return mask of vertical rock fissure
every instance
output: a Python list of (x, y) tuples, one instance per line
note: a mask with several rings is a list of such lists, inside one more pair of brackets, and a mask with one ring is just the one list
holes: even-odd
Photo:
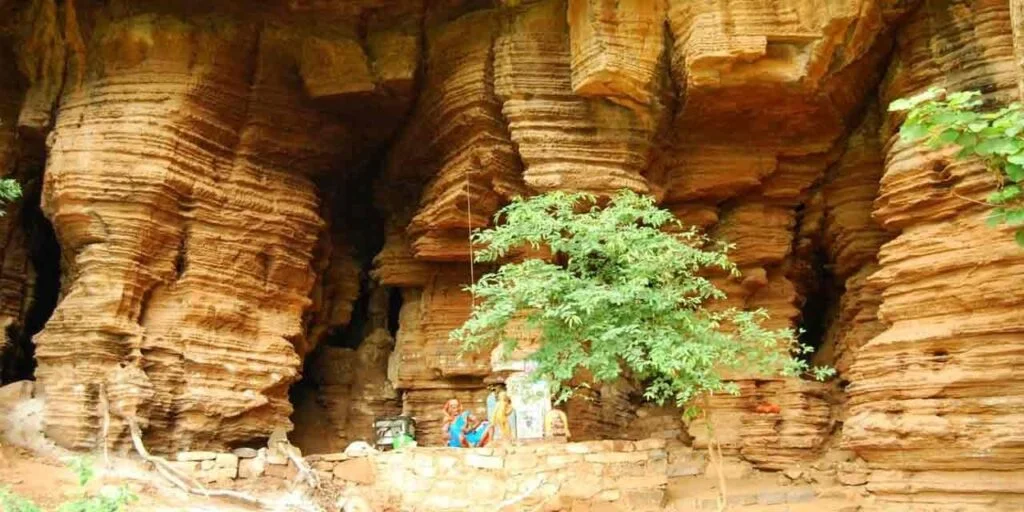
[(822, 361), (819, 352), (825, 340), (825, 336), (830, 324), (834, 319), (839, 299), (845, 291), (840, 283), (837, 283), (828, 256), (823, 248), (819, 247), (814, 250), (810, 259), (810, 267), (815, 271), (806, 289), (806, 294), (800, 313), (800, 330), (798, 339), (804, 344), (812, 348), (812, 352), (800, 354), (800, 358), (808, 362), (819, 364), (831, 364), (833, 361)]
[[(386, 291), (375, 286), (370, 277), (374, 257), (384, 245), (384, 219), (373, 203), (371, 189), (386, 154), (382, 151), (348, 176), (324, 180), (318, 186), (328, 221), (323, 240), (326, 262), (317, 275), (319, 300), (314, 296), (315, 312), (307, 319), (306, 331), (312, 345), (311, 351), (303, 359), (301, 377), (288, 392), (293, 407), (292, 422), (295, 427), (291, 439), (307, 453), (344, 449), (343, 441), (361, 432), (362, 428), (351, 429), (348, 419), (354, 404), (366, 397), (360, 391), (368, 384), (359, 381), (368, 371), (354, 360), (372, 347), (363, 347), (364, 343), (371, 343), (375, 328), (386, 327), (386, 315), (381, 324), (377, 293), (383, 293), (384, 300), (388, 298)], [(352, 296), (351, 283), (338, 282), (354, 280), (358, 291)], [(346, 271), (341, 268), (353, 264), (355, 269)], [(388, 356), (391, 349), (385, 346)]]
[[(35, 348), (31, 338), (41, 331), (52, 314), (59, 299), (61, 284), (61, 251), (52, 226), (39, 207), (43, 168), (41, 156), (27, 164), (21, 164), (29, 170), (17, 174), (22, 182), (24, 195), (16, 204), (19, 211), (10, 215), (19, 222), (17, 228), (11, 230), (11, 237), (7, 243), (26, 243), (31, 276), (25, 284), (25, 300), (21, 323), (13, 324), (7, 328), (9, 346), (3, 353), (0, 383), (34, 378), (36, 363), (34, 356)], [(13, 236), (18, 228), (22, 231), (22, 237)]]

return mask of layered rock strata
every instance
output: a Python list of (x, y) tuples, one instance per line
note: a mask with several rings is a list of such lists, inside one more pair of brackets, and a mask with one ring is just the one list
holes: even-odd
[(714, 442), (720, 446), (724, 454), (738, 454), (761, 469), (780, 470), (818, 457), (832, 433), (834, 422), (832, 407), (835, 400), (828, 384), (791, 379), (745, 380), (738, 382), (741, 387), (738, 396), (718, 395), (711, 398), (705, 408), (706, 417), (702, 416), (688, 424), (694, 448), (707, 449), (709, 436), (714, 436)]
[[(365, 48), (357, 31), (321, 31), (285, 25), (266, 26), (243, 17), (160, 14), (126, 15), (115, 9), (92, 13), (85, 46), (87, 66), (68, 74), (52, 131), (42, 207), (53, 222), (68, 263), (65, 294), (45, 330), (36, 337), (40, 381), (47, 393), (47, 434), (66, 447), (94, 447), (106, 408), (114, 416), (107, 441), (124, 440), (124, 418), (132, 418), (145, 427), (147, 445), (155, 450), (228, 445), (265, 436), (277, 426), (289, 424), (288, 386), (297, 379), (301, 354), (309, 350), (302, 323), (314, 279), (313, 252), (323, 226), (314, 178), (359, 162), (362, 152), (389, 135), (388, 129), (366, 130), (347, 122), (351, 106), (380, 97), (397, 110), (407, 103), (418, 55), (416, 34), (369, 27)], [(387, 65), (371, 65), (380, 56), (388, 56)], [(360, 61), (366, 74), (349, 68)], [(69, 10), (64, 21), (76, 30)]]
[[(420, 102), (390, 158), (384, 177), (386, 193), (379, 198), (395, 225), (377, 264), (383, 284), (423, 289), (432, 262), (469, 261), (468, 228), (488, 225), (490, 214), (512, 195), (527, 190), (573, 189), (606, 192), (622, 188), (653, 193), (684, 220), (736, 245), (733, 258), (749, 276), (743, 283), (720, 281), (731, 297), (726, 305), (769, 310), (772, 327), (794, 327), (806, 292), (799, 270), (807, 255), (795, 250), (801, 208), (828, 167), (844, 153), (841, 138), (855, 126), (858, 109), (879, 78), (889, 47), (891, 24), (907, 8), (869, 1), (850, 1), (827, 6), (794, 1), (763, 9), (741, 2), (706, 4), (544, 0), (503, 9), (481, 10), (453, 17), (428, 17), (426, 74)], [(399, 387), (465, 388), (469, 380), (453, 384), (448, 376), (482, 377), (487, 368), (450, 370), (434, 366), (434, 378), (421, 372), (433, 365), (407, 359), (416, 374)], [(421, 322), (429, 330), (436, 318), (445, 317), (445, 329), (459, 325), (469, 310), (468, 296), (452, 310), (453, 300), (420, 302)], [(586, 400), (588, 412), (572, 406), (588, 432), (607, 432), (598, 400)], [(416, 354), (447, 354), (445, 331), (430, 333), (426, 332)], [(620, 427), (628, 422), (632, 407), (627, 406)], [(763, 97), (773, 97), (773, 107), (765, 108)], [(464, 283), (470, 272), (465, 264), (460, 272)]]
[(825, 252), (832, 277), (841, 287), (841, 295), (819, 349), (815, 354), (815, 363), (833, 366), (841, 379), (845, 377), (860, 347), (885, 329), (876, 315), (881, 300), (880, 289), (869, 285), (868, 278), (878, 269), (876, 256), (881, 245), (891, 237), (872, 216), (873, 203), (878, 193), (878, 184), (884, 169), (879, 133), (881, 118), (877, 105), (870, 105), (861, 124), (848, 139), (842, 157), (828, 170), (825, 180), (816, 193), (816, 199), (806, 215), (803, 228), (813, 233), (810, 243)]
[[(1020, 428), (1021, 376), (1012, 369), (1021, 365), (1024, 318), (1020, 314), (1021, 291), (1015, 286), (1024, 272), (1024, 253), (1014, 244), (1010, 228), (994, 229), (984, 224), (988, 209), (981, 202), (996, 182), (981, 162), (956, 159), (954, 149), (936, 151), (899, 141), (895, 131), (901, 118), (892, 114), (884, 120), (885, 170), (875, 208), (874, 217), (896, 236), (878, 253), (879, 270), (869, 278), (869, 286), (882, 290), (878, 314), (886, 329), (861, 347), (849, 372), (849, 416), (844, 430), (845, 442), (874, 468), (867, 486), (880, 499), (879, 509), (962, 510), (1011, 510), (1024, 506)], [(1008, 2), (988, 1), (925, 2), (902, 30), (882, 95), (883, 103), (937, 85), (952, 90), (981, 89), (995, 105), (1019, 99), (1018, 83), (1020, 68), (1015, 53)]]
[(373, 423), (376, 418), (398, 415), (401, 411), (399, 396), (387, 379), (387, 360), (395, 343), (386, 330), (375, 329), (362, 343), (357, 350), (324, 346), (312, 355), (313, 359), (306, 364), (304, 380), (315, 383), (315, 389), (306, 392), (296, 400), (295, 431), (292, 436), (293, 442), (304, 449), (304, 453), (328, 453), (342, 450), (354, 441), (362, 441), (373, 445), (376, 439)]
[[(996, 185), (980, 164), (896, 141), (899, 116), (879, 114), (890, 100), (939, 84), (953, 90), (980, 89), (996, 104), (1020, 98), (1022, 8), (1018, 0), (888, 1), (879, 0), (665, 1), (545, 0), (495, 3), (385, 0), (274, 2), (251, 8), (234, 3), (90, 3), (0, 0), (0, 67), (19, 71), (0, 75), (0, 174), (25, 168), (24, 141), (49, 142), (42, 206), (54, 225), (65, 257), (62, 301), (37, 342), (40, 382), (47, 395), (46, 432), (61, 444), (79, 449), (96, 446), (105, 414), (113, 417), (106, 441), (124, 443), (124, 417), (140, 421), (153, 451), (218, 447), (257, 440), (289, 422), (288, 387), (299, 378), (302, 357), (312, 354), (306, 377), (320, 381), (323, 417), (337, 444), (364, 437), (368, 420), (399, 408), (418, 419), (422, 444), (440, 444), (440, 404), (453, 396), (479, 412), (494, 372), (487, 354), (461, 355), (447, 333), (467, 319), (474, 299), (461, 289), (488, 269), (470, 265), (469, 229), (487, 226), (493, 213), (515, 195), (558, 189), (606, 193), (623, 187), (653, 195), (682, 220), (732, 244), (742, 280), (716, 280), (730, 296), (721, 306), (768, 309), (772, 327), (795, 327), (820, 299), (830, 326), (815, 361), (835, 365), (850, 394), (846, 407), (827, 385), (739, 374), (740, 397), (715, 397), (708, 409), (725, 449), (763, 468), (778, 469), (814, 456), (843, 417), (845, 442), (872, 466), (869, 487), (885, 506), (1019, 508), (1021, 444), (1016, 426), (1019, 295), (1011, 286), (1024, 264), (1008, 233), (981, 226), (986, 210), (977, 203)], [(383, 158), (373, 199), (388, 227), (373, 277), (403, 298), (392, 352), (388, 327), (362, 332), (363, 349), (323, 346), (350, 322), (365, 261), (352, 234), (377, 223), (334, 214), (336, 205), (375, 158)], [(567, 405), (575, 438), (626, 436), (643, 424), (627, 388), (606, 385)], [(0, 322), (22, 318), (33, 275), (12, 215), (1, 228)], [(706, 445), (703, 423), (689, 424), (697, 449)], [(837, 283), (829, 294), (814, 291), (825, 274)]]

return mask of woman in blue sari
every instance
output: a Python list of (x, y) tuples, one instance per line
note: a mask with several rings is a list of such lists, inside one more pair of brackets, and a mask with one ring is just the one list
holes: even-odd
[(491, 435), (489, 421), (479, 419), (469, 411), (463, 411), (461, 404), (457, 399), (450, 399), (444, 406), (445, 419), (443, 428), (447, 436), (447, 446), (452, 447), (483, 447), (490, 441)]

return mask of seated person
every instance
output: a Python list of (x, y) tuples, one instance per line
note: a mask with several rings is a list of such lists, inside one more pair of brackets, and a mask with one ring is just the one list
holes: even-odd
[(491, 437), (490, 424), (485, 420), (481, 420), (475, 415), (468, 411), (464, 411), (458, 399), (450, 399), (444, 406), (445, 419), (443, 423), (443, 428), (447, 436), (447, 446), (452, 447), (481, 447), (487, 445)]

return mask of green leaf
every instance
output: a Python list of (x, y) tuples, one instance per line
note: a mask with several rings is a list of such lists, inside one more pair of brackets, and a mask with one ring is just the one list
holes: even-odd
[(915, 105), (908, 99), (898, 99), (892, 102), (891, 102), (887, 110), (891, 112), (896, 111), (905, 111), (910, 109)]
[(963, 151), (973, 152), (978, 140), (978, 136), (973, 133), (965, 132), (960, 135), (956, 141), (957, 144), (963, 148)]
[(1010, 163), (1018, 165), (1024, 165), (1024, 152), (1018, 152), (1008, 156), (1007, 159)]
[(942, 143), (947, 144), (955, 142), (960, 136), (960, 132), (956, 130), (952, 129), (945, 129), (937, 138), (937, 140)]
[(1006, 216), (1006, 211), (1003, 207), (999, 207), (993, 209), (989, 214), (986, 219), (986, 224), (990, 227), (995, 227), (1005, 222)]
[(1008, 155), (1016, 153), (1022, 149), (1020, 142), (1015, 139), (1004, 137), (998, 137), (985, 139), (978, 143), (975, 149), (978, 154), (983, 156), (992, 155)]
[(1006, 175), (1013, 181), (1019, 183), (1024, 181), (1024, 166), (1013, 163), (1008, 163), (1004, 168)]
[(1017, 226), (1024, 225), (1024, 209), (1016, 209), (1007, 211), (1006, 216), (1006, 223), (1011, 226)]
[(968, 125), (968, 129), (972, 132), (976, 133), (980, 132), (989, 126), (989, 123), (982, 121), (977, 122), (973, 122)]
[(1011, 201), (1017, 198), (1021, 195), (1021, 190), (1019, 186), (1015, 184), (1006, 186), (1001, 189), (991, 193), (988, 197), (988, 201), (993, 204), (1003, 204), (1009, 201)]
[(920, 124), (904, 124), (900, 130), (900, 134), (903, 139), (907, 141), (916, 141), (927, 135), (929, 131), (927, 126)]

